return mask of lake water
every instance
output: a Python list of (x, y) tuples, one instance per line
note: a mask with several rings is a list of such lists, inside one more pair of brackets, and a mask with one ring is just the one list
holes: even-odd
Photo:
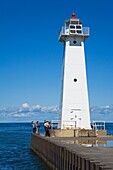
[[(32, 128), (30, 123), (0, 123), (0, 170), (50, 170), (50, 169), (44, 162), (41, 158), (37, 156), (32, 152), (30, 150), (30, 142), (31, 138)], [(106, 123), (106, 126), (107, 134), (112, 134), (113, 136), (113, 123)], [(43, 135), (44, 131), (43, 124), (41, 124), (41, 132)]]
[[(50, 168), (49, 169), (45, 163), (44, 163), (42, 159), (37, 156), (32, 152), (30, 150), (30, 143), (32, 128), (30, 123), (0, 123), (0, 170), (49, 170)], [(43, 127), (42, 125), (41, 132), (43, 132)]]

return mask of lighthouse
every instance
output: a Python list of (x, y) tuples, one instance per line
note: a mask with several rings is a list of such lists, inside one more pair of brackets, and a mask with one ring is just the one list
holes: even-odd
[(70, 128), (90, 129), (90, 115), (89, 106), (88, 91), (87, 84), (86, 69), (85, 58), (84, 43), (87, 38), (88, 38), (89, 34), (89, 27), (83, 27), (82, 24), (81, 20), (77, 18), (76, 17), (74, 13), (72, 13), (72, 17), (73, 18), (66, 20), (64, 25), (61, 29), (59, 35), (59, 41), (63, 43), (64, 46), (63, 61), (62, 84), (61, 91), (60, 113), (59, 116), (59, 128), (63, 129)]

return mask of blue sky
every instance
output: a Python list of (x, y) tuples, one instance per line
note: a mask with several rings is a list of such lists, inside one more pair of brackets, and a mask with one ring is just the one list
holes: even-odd
[(1, 0), (0, 3), (0, 70), (0, 108), (13, 107), (22, 107), (22, 103), (28, 103), (32, 107), (38, 105), (49, 107), (59, 105), (60, 97), (61, 75), (63, 47), (58, 40), (58, 34), (61, 27), (66, 19), (70, 18), (73, 11), (75, 12), (77, 17), (83, 21), (83, 26), (89, 26), (91, 34), (85, 44), (86, 61), (87, 67), (88, 85), (90, 106), (98, 106), (113, 105), (113, 36), (112, 31), (113, 25), (112, 10), (113, 2), (110, 0), (97, 0), (93, 1), (87, 0), (86, 1), (82, 0), (56, 0), (58, 1), (50, 0), (46, 1), (46, 0), (41, 1), (33, 0)]

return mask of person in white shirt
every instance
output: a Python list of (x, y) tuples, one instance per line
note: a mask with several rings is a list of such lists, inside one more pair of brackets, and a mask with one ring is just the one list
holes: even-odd
[(35, 135), (36, 131), (36, 127), (37, 127), (36, 123), (32, 121), (33, 132)]

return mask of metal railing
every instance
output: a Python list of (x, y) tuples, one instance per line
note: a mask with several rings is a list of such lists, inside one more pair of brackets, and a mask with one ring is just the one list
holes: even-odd
[[(92, 121), (91, 124), (91, 128), (94, 130), (105, 130), (105, 121)], [(63, 127), (68, 127), (70, 129), (75, 129), (76, 127), (75, 121), (63, 121), (62, 123), (62, 127), (65, 126)], [(59, 120), (52, 120), (51, 123), (52, 129), (58, 129), (59, 127), (60, 125), (61, 127), (61, 121)]]
[[(75, 33), (72, 35), (84, 35), (85, 37), (85, 35), (89, 36), (90, 32), (90, 31), (89, 27), (82, 27), (82, 29), (81, 33), (77, 33), (77, 30), (79, 30), (79, 29), (75, 29)], [(70, 35), (70, 31), (69, 27), (67, 27), (63, 26), (60, 31), (59, 36), (59, 40), (61, 36), (62, 35)]]
[(92, 129), (95, 130), (105, 130), (105, 121), (92, 121), (91, 124)]
[(62, 127), (71, 129), (75, 129), (76, 127), (75, 121), (70, 121), (66, 120), (68, 121), (63, 121), (63, 122), (59, 120), (53, 120), (52, 119), (51, 124), (52, 129), (57, 129), (62, 126)]

